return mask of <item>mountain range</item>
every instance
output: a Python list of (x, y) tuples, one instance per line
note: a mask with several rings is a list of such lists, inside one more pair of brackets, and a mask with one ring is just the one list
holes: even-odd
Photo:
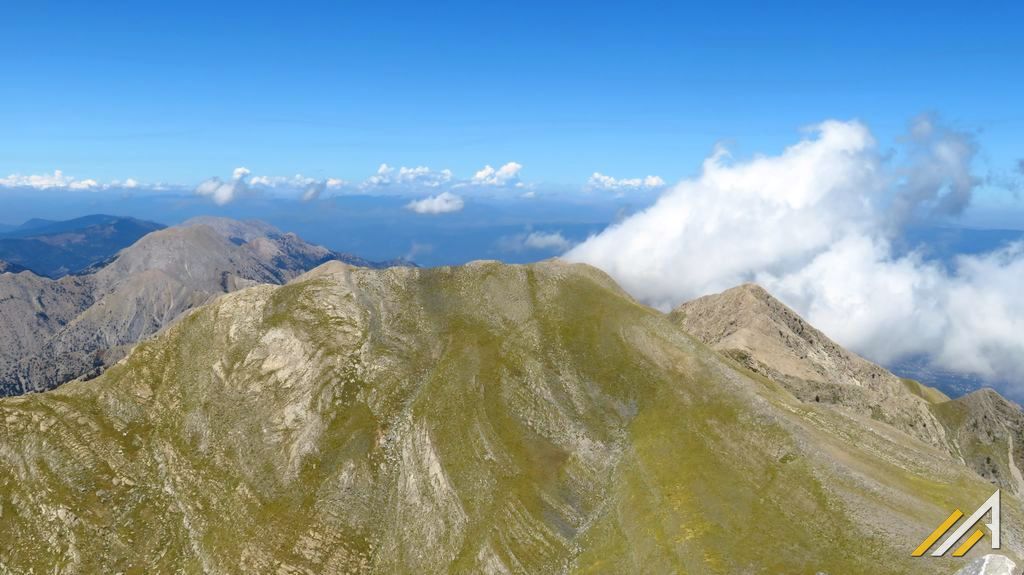
[[(913, 558), (910, 553), (954, 508), (972, 509), (1003, 487), (1001, 554), (1018, 561), (1024, 554), (1024, 507), (1018, 497), (1020, 409), (989, 389), (952, 401), (933, 389), (901, 379), (839, 347), (762, 289), (749, 285), (691, 302), (668, 314), (640, 305), (595, 267), (552, 261), (522, 266), (480, 261), (458, 267), (369, 269), (332, 260), (279, 286), (270, 281), (230, 292), (188, 311), (93, 380), (76, 380), (49, 392), (0, 399), (0, 566), (11, 572), (409, 573), (766, 573), (770, 574), (951, 573), (985, 554), (986, 539), (964, 558)], [(224, 242), (225, 233), (199, 224), (179, 232), (247, 250), (233, 260), (242, 270), (261, 236)], [(155, 284), (191, 281), (196, 269), (183, 263)], [(169, 230), (154, 234), (160, 243), (180, 241)], [(255, 280), (232, 274), (234, 288)], [(119, 271), (137, 265), (122, 253)]]
[(0, 229), (0, 260), (28, 269), (39, 275), (56, 279), (69, 274), (75, 274), (109, 259), (122, 249), (131, 245), (150, 232), (165, 228), (162, 224), (125, 217), (105, 215), (91, 215), (65, 221), (33, 219), (11, 229)]
[[(78, 377), (92, 377), (122, 357), (137, 342), (160, 330), (188, 310), (208, 302), (220, 294), (263, 283), (281, 284), (328, 260), (336, 259), (357, 265), (372, 267), (403, 263), (399, 262), (377, 263), (310, 244), (261, 222), (242, 222), (219, 218), (198, 218), (177, 226), (150, 232), (114, 256), (74, 274), (52, 279), (27, 271), (0, 274), (0, 319), (7, 328), (0, 330), (0, 396), (46, 390)], [(39, 223), (29, 227), (34, 230), (53, 230), (55, 226)]]

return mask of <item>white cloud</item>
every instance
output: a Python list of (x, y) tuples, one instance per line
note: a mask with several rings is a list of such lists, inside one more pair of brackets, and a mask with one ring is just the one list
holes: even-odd
[(651, 175), (641, 178), (628, 178), (618, 179), (595, 171), (591, 176), (588, 181), (587, 187), (591, 189), (621, 192), (634, 190), (653, 189), (660, 188), (665, 186), (665, 181), (660, 177)]
[(66, 175), (60, 170), (55, 170), (53, 174), (29, 175), (12, 174), (4, 178), (0, 178), (0, 187), (14, 188), (55, 189), (62, 188), (76, 190), (87, 190), (104, 188), (104, 186), (92, 179), (78, 179)]
[(538, 232), (532, 232), (525, 238), (524, 243), (525, 247), (538, 250), (552, 250), (562, 252), (569, 248), (572, 244), (559, 232), (550, 233)]
[(464, 206), (464, 202), (461, 197), (450, 192), (446, 191), (434, 196), (412, 201), (406, 205), (406, 208), (417, 213), (434, 215), (439, 214), (456, 212), (462, 210)]
[(776, 156), (759, 156), (744, 162), (733, 161), (722, 148), (705, 161), (700, 175), (666, 190), (652, 207), (624, 219), (569, 251), (565, 258), (601, 266), (637, 298), (663, 309), (704, 294), (720, 291), (746, 281), (757, 281), (841, 343), (878, 361), (891, 362), (917, 354), (928, 354), (935, 366), (998, 380), (1024, 379), (1024, 300), (1017, 296), (1024, 273), (1024, 247), (1017, 245), (992, 254), (959, 257), (952, 270), (914, 254), (897, 254), (890, 242), (909, 220), (957, 215), (967, 205), (978, 181), (969, 169), (976, 151), (972, 136), (941, 128), (927, 118), (913, 122), (904, 152), (894, 158), (882, 153), (867, 128), (860, 123), (831, 121), (818, 125), (812, 134)]
[(322, 183), (325, 188), (337, 189), (345, 186), (349, 183), (344, 179), (334, 178), (319, 179), (301, 174), (297, 174), (290, 176), (269, 176), (265, 175), (253, 176), (248, 179), (249, 186), (283, 190), (305, 190), (310, 186), (315, 184)]
[(380, 165), (375, 175), (370, 177), (364, 182), (363, 187), (378, 187), (403, 185), (411, 187), (417, 187), (436, 188), (448, 183), (453, 179), (452, 171), (447, 169), (436, 171), (426, 166), (394, 168), (385, 163)]
[(263, 175), (249, 177), (247, 181), (250, 187), (274, 191), (280, 195), (290, 192), (301, 192), (299, 199), (304, 202), (309, 202), (320, 198), (327, 189), (338, 190), (348, 185), (347, 181), (337, 178), (318, 179), (300, 174), (296, 174), (292, 176), (269, 176)]
[(509, 162), (496, 169), (489, 164), (468, 178), (457, 178), (450, 169), (436, 170), (426, 166), (410, 167), (394, 167), (385, 163), (380, 165), (375, 174), (364, 180), (360, 187), (369, 192), (408, 194), (427, 192), (435, 195), (442, 190), (455, 191), (467, 188), (520, 189), (528, 186), (520, 180), (519, 173), (523, 166), (515, 162)]
[(256, 187), (261, 187), (273, 189), (303, 189), (319, 180), (299, 174), (291, 176), (265, 176), (267, 175), (254, 176), (249, 179), (249, 185)]
[(476, 172), (468, 183), (481, 186), (507, 186), (522, 187), (523, 185), (519, 177), (519, 173), (524, 166), (514, 161), (507, 163), (496, 169), (489, 165)]
[(560, 231), (551, 232), (533, 231), (514, 235), (501, 237), (497, 243), (499, 249), (506, 252), (521, 252), (529, 250), (544, 251), (555, 253), (562, 253), (572, 247), (572, 242), (565, 238)]
[[(94, 191), (116, 189), (135, 189), (145, 186), (131, 177), (124, 180), (115, 180), (105, 183), (89, 178), (81, 179), (66, 175), (60, 170), (55, 170), (53, 174), (29, 175), (13, 174), (0, 179), (0, 188), (31, 188), (41, 190), (59, 190)], [(166, 189), (165, 185), (145, 185), (153, 189)]]
[(97, 189), (103, 187), (99, 182), (93, 179), (87, 179), (83, 180), (76, 180), (71, 182), (66, 186), (72, 190), (86, 190)]
[(234, 170), (231, 181), (224, 181), (217, 177), (210, 178), (202, 182), (195, 188), (194, 193), (201, 196), (210, 197), (218, 205), (224, 205), (231, 202), (239, 197), (249, 193), (250, 187), (247, 179), (251, 172), (247, 168), (239, 167)]

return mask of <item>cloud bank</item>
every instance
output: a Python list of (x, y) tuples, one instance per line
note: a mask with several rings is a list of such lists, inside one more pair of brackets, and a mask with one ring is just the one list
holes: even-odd
[(113, 182), (109, 184), (103, 184), (93, 179), (79, 179), (66, 175), (60, 170), (55, 170), (53, 174), (27, 175), (13, 174), (0, 179), (0, 187), (7, 188), (29, 188), (41, 190), (61, 189), (76, 190), (91, 190), (106, 189), (112, 187), (118, 187), (131, 188), (137, 186), (137, 182), (129, 178), (124, 182)]
[(776, 156), (759, 156), (744, 162), (733, 161), (725, 149), (719, 149), (703, 163), (701, 174), (664, 192), (654, 205), (587, 239), (564, 256), (569, 260), (587, 262), (604, 269), (640, 300), (664, 309), (701, 295), (717, 292), (746, 281), (756, 281), (844, 345), (880, 362), (891, 363), (910, 356), (927, 355), (935, 366), (1001, 381), (1024, 380), (1024, 300), (1017, 295), (1024, 277), (1024, 245), (1016, 244), (982, 256), (959, 256), (951, 270), (916, 253), (899, 254), (892, 245), (909, 222), (956, 216), (967, 206), (979, 181), (969, 170), (976, 151), (973, 136), (940, 127), (930, 118), (916, 119), (896, 156), (882, 152), (867, 128), (858, 122), (825, 121), (805, 138)]

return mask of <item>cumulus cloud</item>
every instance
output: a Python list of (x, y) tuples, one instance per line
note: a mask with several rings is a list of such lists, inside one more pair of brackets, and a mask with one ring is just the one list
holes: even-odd
[(170, 187), (164, 184), (143, 184), (131, 177), (124, 180), (114, 180), (106, 183), (93, 179), (86, 178), (82, 179), (66, 175), (62, 170), (56, 170), (51, 174), (27, 175), (13, 174), (0, 179), (0, 188), (28, 188), (40, 190), (63, 190), (86, 191), (115, 190), (132, 190), (144, 187), (155, 190), (164, 190)]
[(349, 184), (345, 180), (337, 178), (318, 179), (300, 174), (296, 174), (292, 176), (272, 176), (262, 175), (248, 177), (248, 185), (252, 188), (273, 191), (280, 195), (292, 192), (298, 192), (301, 201), (308, 202), (318, 199), (329, 189), (334, 190), (341, 189)]
[(100, 189), (106, 187), (93, 179), (79, 179), (65, 175), (61, 170), (55, 170), (53, 174), (29, 175), (12, 174), (4, 178), (0, 178), (0, 187), (15, 188), (54, 189), (87, 190)]
[(1024, 304), (1017, 295), (1024, 272), (1024, 248), (1020, 244), (982, 256), (960, 256), (951, 270), (916, 253), (901, 254), (892, 247), (901, 225), (913, 219), (955, 216), (967, 206), (977, 182), (969, 167), (977, 150), (970, 135), (943, 128), (931, 118), (916, 120), (897, 155), (883, 154), (868, 129), (858, 122), (827, 121), (780, 154), (735, 162), (725, 149), (717, 149), (703, 164), (700, 175), (666, 190), (651, 207), (628, 217), (570, 250), (565, 258), (601, 266), (639, 299), (663, 309), (749, 280), (760, 283), (839, 342), (878, 361), (889, 362), (924, 353), (935, 366), (1003, 381), (1024, 378)]
[(266, 176), (266, 175), (252, 176), (249, 180), (250, 186), (276, 189), (303, 189), (312, 184), (317, 182), (317, 179), (300, 174), (296, 174), (292, 176)]
[(594, 172), (589, 179), (587, 185), (588, 189), (611, 191), (621, 193), (626, 191), (658, 189), (665, 186), (665, 181), (660, 177), (651, 175), (641, 178), (628, 178), (618, 179), (598, 172)]
[(563, 236), (560, 231), (550, 232), (530, 231), (519, 234), (501, 237), (497, 243), (499, 249), (506, 252), (522, 252), (530, 250), (558, 253), (564, 252), (572, 246), (572, 242)]
[(551, 250), (561, 252), (567, 250), (572, 244), (559, 232), (550, 233), (538, 232), (532, 232), (524, 239), (524, 245), (526, 248), (540, 250)]
[(194, 190), (195, 194), (210, 198), (218, 205), (225, 205), (244, 195), (248, 194), (251, 188), (247, 179), (251, 172), (247, 168), (239, 167), (233, 171), (232, 177), (229, 181), (225, 181), (215, 176), (200, 183)]
[(469, 187), (500, 187), (523, 188), (527, 185), (521, 181), (519, 174), (523, 166), (516, 162), (509, 162), (497, 168), (487, 165), (468, 178), (457, 178), (450, 169), (436, 170), (426, 166), (410, 167), (394, 167), (385, 163), (380, 165), (376, 173), (365, 180), (360, 187), (368, 191), (379, 191), (390, 188), (397, 192), (413, 192), (423, 190), (455, 189)]
[(402, 185), (414, 187), (437, 188), (452, 181), (453, 177), (451, 170), (447, 169), (436, 171), (426, 166), (394, 168), (385, 163), (380, 165), (376, 173), (365, 181), (363, 186), (369, 188)]
[(448, 191), (422, 199), (409, 202), (406, 206), (406, 208), (419, 214), (427, 214), (432, 215), (456, 212), (462, 210), (464, 206), (464, 202), (461, 197)]
[(496, 169), (489, 165), (485, 165), (485, 167), (475, 173), (468, 183), (473, 185), (486, 186), (508, 186), (521, 187), (524, 185), (519, 178), (519, 173), (524, 166), (514, 161), (507, 163)]

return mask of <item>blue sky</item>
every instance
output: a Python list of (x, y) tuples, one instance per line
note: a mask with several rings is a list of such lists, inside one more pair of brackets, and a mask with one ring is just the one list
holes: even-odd
[(890, 366), (923, 356), (927, 368), (977, 377), (1023, 396), (1024, 362), (1024, 301), (1018, 296), (1024, 276), (1024, 73), (1024, 3), (863, 2), (705, 3), (411, 3), (377, 2), (208, 3), (23, 2), (6, 4), (0, 12), (0, 228), (34, 217), (61, 219), (95, 213), (129, 215), (174, 224), (201, 213), (262, 219), (316, 242), (375, 259), (408, 257), (423, 265), (455, 264), (478, 258), (529, 261), (556, 256), (601, 267), (639, 300), (666, 309), (686, 299), (757, 280), (845, 346)]
[(882, 141), (891, 141), (921, 112), (937, 112), (953, 127), (978, 132), (983, 169), (1009, 173), (1024, 154), (1018, 135), (1024, 131), (1024, 75), (1019, 73), (1024, 44), (1021, 3), (853, 3), (789, 2), (768, 8), (764, 3), (419, 3), (298, 2), (281, 5), (227, 2), (207, 3), (32, 2), (6, 4), (0, 23), (0, 49), (6, 85), (0, 99), (0, 175), (63, 172), (104, 181), (127, 178), (191, 184), (245, 165), (255, 173), (364, 179), (380, 164), (441, 167), (467, 176), (486, 164), (521, 163), (524, 177), (551, 185), (578, 186), (596, 171), (625, 179), (655, 174), (670, 182), (693, 174), (717, 142), (728, 142), (736, 154), (775, 153), (798, 137), (798, 128), (830, 118), (863, 120)]

